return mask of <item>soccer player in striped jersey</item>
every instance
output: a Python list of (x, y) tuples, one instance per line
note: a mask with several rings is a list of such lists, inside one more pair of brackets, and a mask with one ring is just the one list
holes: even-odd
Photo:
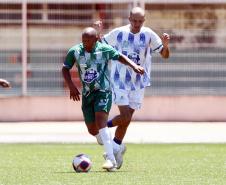
[(104, 145), (106, 153), (106, 160), (102, 168), (105, 169), (112, 169), (118, 166), (117, 165), (121, 166), (120, 160), (117, 160), (117, 156), (121, 156), (126, 151), (122, 151), (121, 148), (125, 148), (125, 146), (119, 146), (113, 143), (112, 141), (110, 132), (107, 126), (108, 116), (111, 107), (112, 101), (112, 93), (110, 83), (110, 79), (108, 67), (108, 62), (110, 59), (118, 61), (130, 66), (135, 72), (141, 74), (141, 75), (145, 73), (145, 69), (137, 65), (129, 59), (124, 55), (119, 52), (109, 45), (103, 44), (97, 41), (98, 39), (96, 31), (94, 28), (89, 27), (83, 30), (82, 37), (82, 43), (75, 46), (70, 49), (68, 53), (64, 62), (62, 70), (63, 76), (68, 85), (70, 92), (70, 98), (79, 102), (80, 98), (80, 93), (73, 83), (70, 74), (69, 70), (76, 64), (78, 71), (80, 80), (82, 84), (82, 109), (86, 125), (89, 133), (97, 138), (98, 144)]
[(160, 38), (154, 31), (147, 27), (144, 27), (143, 24), (145, 20), (145, 11), (138, 7), (136, 7), (131, 10), (129, 18), (130, 24), (128, 25), (113, 29), (112, 31), (105, 35), (101, 39), (100, 35), (102, 28), (102, 21), (96, 21), (93, 26), (97, 31), (98, 36), (100, 41), (110, 45), (120, 52), (125, 55), (138, 65), (143, 67), (145, 70), (145, 74), (142, 76), (133, 72), (130, 67), (122, 64), (115, 60), (111, 60), (111, 80), (113, 92), (112, 96), (114, 104), (118, 105), (120, 115), (118, 115), (109, 120), (108, 121), (108, 127), (112, 127), (117, 126), (115, 134), (114, 141), (115, 142), (120, 145), (126, 133), (128, 127), (130, 123), (135, 110), (141, 109), (141, 104), (143, 100), (144, 94), (144, 88), (150, 85), (151, 79), (150, 74), (151, 68), (152, 52), (160, 53), (161, 56), (166, 59), (169, 58), (169, 54), (168, 45), (170, 41), (170, 36), (166, 33)]

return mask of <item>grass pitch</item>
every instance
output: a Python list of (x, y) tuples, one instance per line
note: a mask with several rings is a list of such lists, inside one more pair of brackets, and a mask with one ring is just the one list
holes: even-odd
[[(10, 184), (15, 185), (19, 184), (24, 185), (44, 185), (91, 184), (104, 184), (108, 185), (115, 184), (126, 184), (149, 185), (153, 184), (158, 185), (164, 185), (168, 184), (175, 185), (213, 185), (226, 185), (226, 144), (126, 144), (127, 148), (124, 158), (124, 162), (120, 170), (116, 170), (116, 172), (107, 172), (101, 168), (104, 162), (102, 155), (104, 151), (104, 147), (102, 147), (97, 144), (0, 144), (0, 184), (6, 185)], [(72, 166), (72, 160), (76, 154), (84, 153), (90, 156), (93, 161), (93, 165), (91, 169), (88, 173), (76, 173)]]

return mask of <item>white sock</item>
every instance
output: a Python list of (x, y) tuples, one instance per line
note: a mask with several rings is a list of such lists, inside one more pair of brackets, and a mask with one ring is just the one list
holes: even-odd
[(113, 160), (114, 159), (113, 150), (111, 136), (111, 134), (108, 127), (106, 127), (101, 129), (100, 128), (99, 132), (101, 136), (105, 149), (107, 156), (110, 160)]
[(112, 144), (113, 149), (113, 153), (116, 154), (120, 151), (120, 145), (118, 144), (113, 140), (112, 139), (111, 134), (110, 137)]
[(112, 140), (113, 152), (115, 154), (117, 154), (120, 150), (120, 145), (116, 143)]
[(103, 145), (103, 140), (102, 142), (101, 134), (99, 132), (98, 134), (94, 136), (96, 137), (98, 143), (101, 145)]

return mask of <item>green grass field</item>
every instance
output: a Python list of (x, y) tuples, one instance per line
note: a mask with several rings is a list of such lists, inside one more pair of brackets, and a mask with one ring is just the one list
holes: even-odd
[[(0, 144), (0, 184), (24, 185), (25, 184), (29, 185), (40, 184), (50, 185), (85, 184), (125, 184), (150, 185), (148, 184), (163, 185), (167, 184), (176, 185), (181, 185), (185, 184), (197, 185), (201, 184), (206, 185), (218, 184), (222, 185), (226, 185), (226, 144), (126, 144), (127, 151), (124, 157), (124, 162), (120, 170), (116, 170), (116, 172), (107, 172), (101, 168), (104, 162), (102, 155), (104, 151), (104, 147), (94, 144)], [(93, 161), (93, 165), (91, 169), (88, 173), (76, 173), (72, 166), (72, 161), (74, 156), (81, 153), (85, 153), (91, 157)]]

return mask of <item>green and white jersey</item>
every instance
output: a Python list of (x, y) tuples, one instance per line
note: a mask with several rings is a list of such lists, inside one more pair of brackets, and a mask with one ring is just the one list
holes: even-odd
[(112, 47), (110, 45), (99, 43), (101, 42), (96, 42), (96, 45), (94, 50), (90, 52), (91, 53), (85, 51), (82, 43), (75, 46), (70, 49), (63, 65), (66, 68), (70, 70), (73, 66), (75, 64), (77, 66), (81, 83), (82, 83), (82, 90), (83, 94), (87, 94), (88, 93), (97, 90), (111, 90), (110, 79), (110, 77), (108, 67), (108, 60), (112, 59), (116, 60), (120, 57), (120, 53)]

